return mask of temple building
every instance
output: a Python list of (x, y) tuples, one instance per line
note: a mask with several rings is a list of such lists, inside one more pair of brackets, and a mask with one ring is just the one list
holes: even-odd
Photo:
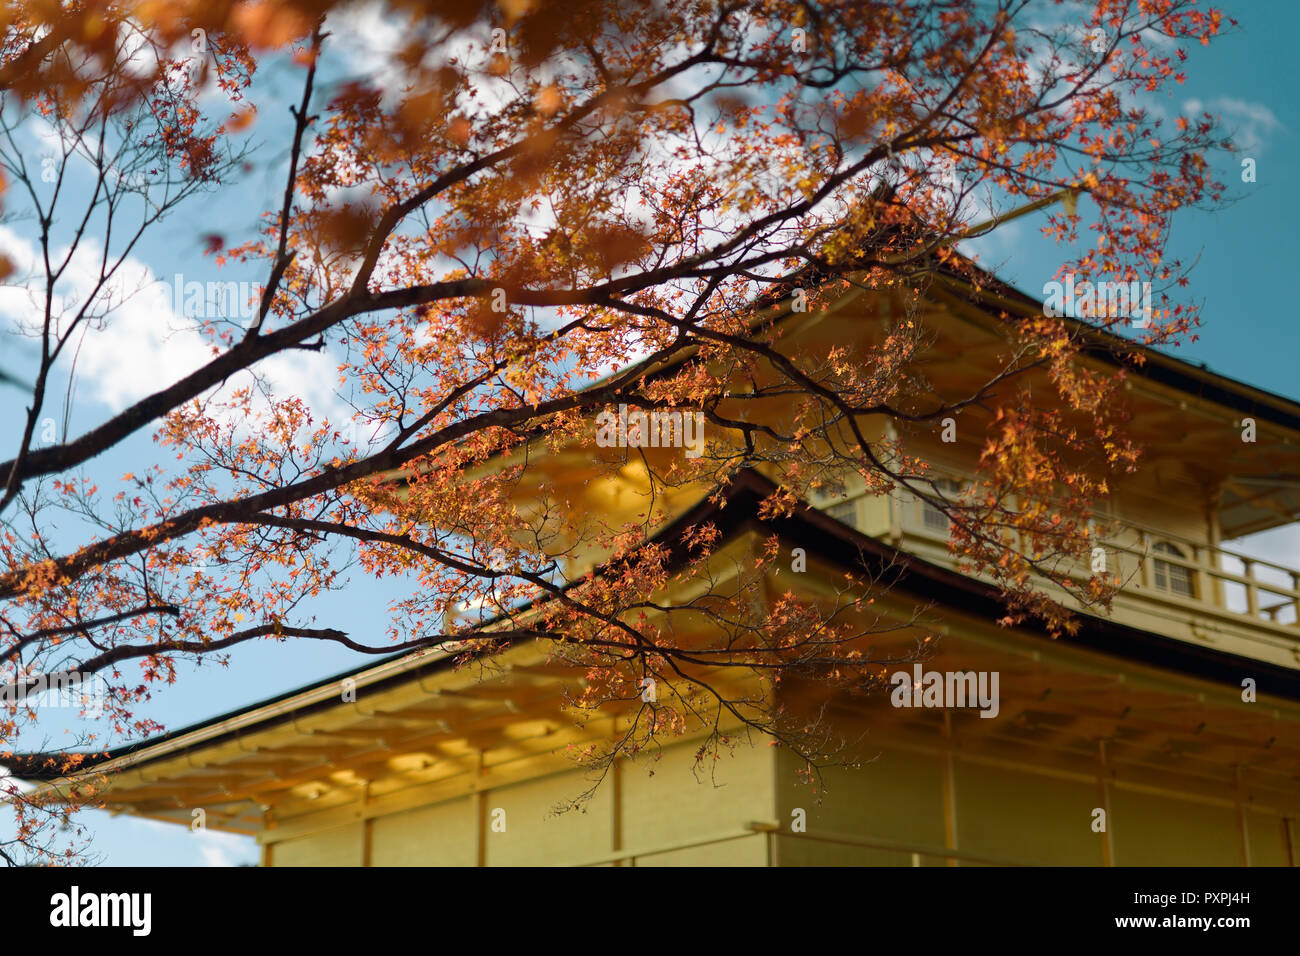
[[(881, 865), (1292, 866), (1300, 853), (1300, 555), (1287, 567), (1236, 553), (1223, 542), (1300, 520), (1300, 404), (1148, 348), (1145, 363), (1127, 373), (1132, 438), (1144, 449), (1140, 468), (1111, 491), (1104, 518), (1120, 530), (1105, 541), (1105, 555), (1125, 582), (1108, 616), (1083, 613), (1078, 634), (1053, 639), (1037, 625), (1000, 626), (1005, 604), (989, 579), (957, 570), (945, 513), (905, 493), (869, 494), (850, 479), (777, 517), (758, 509), (775, 486), (761, 468), (740, 472), (720, 499), (703, 486), (673, 489), (657, 538), (672, 550), (684, 528), (712, 521), (721, 535), (712, 563), (720, 579), (744, 566), (770, 536), (807, 556), (806, 570), (773, 569), (767, 591), (832, 598), (847, 570), (885, 581), (879, 612), (904, 624), (918, 605), (941, 640), (925, 671), (997, 674), (996, 699), (986, 708), (896, 706), (889, 693), (845, 696), (810, 680), (782, 681), (783, 705), (821, 712), (861, 747), (856, 766), (827, 769), (820, 793), (801, 780), (789, 750), (737, 732), (727, 753), (701, 773), (695, 762), (703, 727), (666, 742), (658, 761), (617, 760), (580, 811), (552, 812), (592, 785), (570, 750), (617, 734), (628, 713), (617, 708), (577, 724), (568, 697), (583, 671), (556, 663), (536, 641), (515, 643), (487, 670), (454, 668), (443, 651), (395, 656), (214, 719), (110, 752), (83, 772), (108, 774), (103, 800), (110, 810), (188, 827), (200, 807), (210, 828), (255, 836), (265, 865)], [(1041, 315), (1042, 303), (995, 282), (974, 285), (940, 273), (910, 315), (927, 330), (927, 376), (960, 394), (985, 382), (1007, 347), (1005, 314)], [(519, 486), (520, 508), (541, 488), (615, 524), (647, 510), (649, 465), (681, 448), (599, 448), (627, 462), (613, 471), (587, 447), (547, 454), (530, 466)], [(830, 346), (873, 337), (903, 312), (893, 294), (853, 289), (824, 310), (778, 315), (790, 340)], [(989, 418), (974, 407), (961, 415), (954, 436), (909, 434), (908, 445), (954, 490), (973, 476)], [(880, 651), (914, 646), (920, 630), (902, 625), (878, 641)], [(891, 435), (901, 424), (876, 415), (863, 426), (872, 435)], [(1114, 367), (1110, 348), (1085, 353), (1096, 368)], [(572, 570), (600, 566), (600, 554), (576, 555)], [(32, 779), (57, 793), (70, 782)]]

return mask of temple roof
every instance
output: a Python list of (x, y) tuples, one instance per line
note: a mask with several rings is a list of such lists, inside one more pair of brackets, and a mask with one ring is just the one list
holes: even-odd
[[(451, 666), (453, 651), (427, 651), (397, 655), (168, 733), (88, 757), (80, 776), (93, 772), (114, 772), (117, 798), (174, 789), (176, 782), (225, 767), (255, 770), (263, 760), (276, 760), (274, 776), (292, 786), (295, 768), (319, 767), (324, 760), (346, 769), (350, 750), (356, 759), (387, 759), (405, 747), (426, 747), (436, 740), (456, 741), (473, 734), (473, 728), (491, 722), (561, 722), (563, 707), (557, 704), (560, 684), (579, 675), (559, 668), (551, 671), (541, 657), (516, 645), (502, 655), (515, 655), (476, 692), (475, 677)], [(1002, 598), (994, 585), (926, 561), (867, 536), (802, 503), (784, 517), (759, 518), (759, 503), (777, 488), (770, 480), (749, 469), (738, 474), (719, 503), (705, 498), (658, 534), (679, 567), (686, 559), (681, 535), (688, 526), (712, 521), (722, 534), (719, 546), (747, 535), (778, 536), (784, 545), (803, 548), (833, 568), (869, 572), (884, 587), (911, 600), (930, 601), (950, 611), (991, 622), (1003, 612)], [(1079, 633), (1066, 641), (1054, 641), (1042, 630), (1026, 624), (1014, 632), (1042, 650), (1029, 650), (1035, 661), (1065, 644), (1115, 661), (1116, 667), (1149, 669), (1154, 679), (1172, 674), (1239, 692), (1242, 672), (1257, 678), (1260, 694), (1275, 703), (1232, 715), (1235, 727), (1244, 730), (1252, 715), (1259, 719), (1259, 745), (1274, 736), (1278, 703), (1286, 707), (1288, 720), (1300, 721), (1300, 690), (1300, 671), (1172, 639), (1090, 615), (1082, 615)], [(50, 782), (60, 776), (41, 754), (18, 754), (1, 760), (18, 778)], [(203, 795), (209, 803), (238, 795), (238, 786), (227, 779), (219, 792)], [(341, 702), (340, 683), (347, 678), (355, 682), (356, 702)], [(1066, 678), (1057, 670), (1057, 680), (1095, 680), (1095, 670)], [(379, 743), (370, 750), (355, 743), (372, 737)], [(1050, 710), (1056, 702), (1037, 704), (1038, 711)], [(424, 725), (413, 737), (408, 728)]]

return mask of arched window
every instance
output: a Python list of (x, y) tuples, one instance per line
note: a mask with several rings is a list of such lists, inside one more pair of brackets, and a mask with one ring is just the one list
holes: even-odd
[[(1155, 588), (1176, 595), (1191, 598), (1195, 596), (1193, 573), (1190, 568), (1157, 557), (1153, 561), (1153, 579)], [(1164, 554), (1187, 560), (1184, 552), (1174, 544), (1164, 541), (1160, 541), (1153, 544), (1152, 551), (1157, 554)]]
[[(925, 500), (920, 500), (922, 524), (929, 531), (945, 533), (949, 531), (951, 522), (947, 515), (937, 507)], [(960, 492), (961, 486), (958, 482), (948, 479), (937, 479), (934, 483), (936, 490), (944, 499), (954, 500)]]

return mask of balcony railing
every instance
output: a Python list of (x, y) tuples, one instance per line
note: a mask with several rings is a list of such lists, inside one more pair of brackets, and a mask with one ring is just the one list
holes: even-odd
[[(1126, 522), (1119, 535), (1098, 542), (1107, 552), (1107, 572), (1119, 575), (1125, 592), (1188, 608), (1209, 609), (1300, 631), (1300, 570), (1222, 547), (1218, 547), (1134, 522)], [(947, 519), (935, 509), (925, 507), (921, 501), (892, 499), (888, 536), (905, 549), (930, 559), (949, 563)], [(840, 520), (850, 522), (860, 511), (850, 507), (853, 502), (837, 502), (826, 510)], [(1091, 575), (1091, 568), (1079, 568), (1077, 578), (1084, 579)], [(1113, 523), (1112, 519), (1099, 517), (1099, 522)]]
[(1129, 526), (1123, 539), (1102, 544), (1121, 553), (1121, 577), (1126, 566), (1134, 567), (1133, 582), (1143, 589), (1212, 606), (1220, 610), (1294, 627), (1300, 623), (1300, 571), (1223, 547), (1215, 547), (1149, 529)]
[(899, 865), (917, 867), (925, 865), (959, 865), (963, 862), (982, 865), (1005, 866), (1028, 866), (1045, 865), (1023, 860), (960, 851), (955, 849), (863, 836), (840, 834), (813, 834), (783, 831), (776, 822), (750, 822), (737, 830), (631, 850), (620, 851), (581, 861), (578, 866), (636, 866), (641, 862), (679, 851), (734, 842), (761, 839), (764, 843), (763, 858), (766, 866), (779, 865), (778, 843), (802, 841), (897, 855)]

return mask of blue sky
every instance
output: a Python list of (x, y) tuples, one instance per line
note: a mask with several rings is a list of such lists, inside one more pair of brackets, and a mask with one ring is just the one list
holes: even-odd
[[(1300, 400), (1300, 340), (1283, 286), (1298, 270), (1295, 223), (1300, 221), (1300, 193), (1293, 187), (1300, 174), (1294, 151), (1300, 109), (1286, 84), (1262, 73), (1264, 63), (1279, 71), (1292, 61), (1298, 7), (1284, 0), (1237, 1), (1219, 6), (1241, 22), (1236, 31), (1190, 53), (1187, 83), (1168, 92), (1162, 105), (1169, 116), (1206, 109), (1220, 115), (1256, 164), (1256, 183), (1241, 182), (1239, 156), (1217, 156), (1220, 178), (1227, 183), (1231, 203), (1214, 212), (1189, 211), (1176, 220), (1172, 237), (1173, 256), (1198, 261), (1186, 294), (1203, 305), (1200, 339), (1174, 350), (1180, 357), (1288, 397)], [(163, 278), (180, 271), (188, 278), (261, 280), (260, 272), (216, 271), (201, 255), (201, 234), (217, 231), (233, 243), (248, 237), (255, 223), (246, 210), (269, 208), (280, 192), (287, 149), (285, 126), (271, 120), (297, 98), (299, 73), (273, 69), (260, 74), (256, 83), (263, 120), (252, 129), (252, 139), (267, 138), (254, 158), (254, 169), (233, 201), (194, 203), (189, 217), (173, 219), (139, 250), (139, 258)], [(172, 729), (266, 698), (363, 663), (357, 656), (331, 646), (259, 644), (242, 649), (227, 668), (208, 665), (188, 669), (181, 682), (156, 693), (149, 712)], [(218, 865), (256, 861), (256, 847), (250, 840), (93, 812), (83, 818), (95, 833), (94, 850), (105, 863), (119, 865)], [(1007, 281), (1034, 295), (1070, 254), (1039, 236), (1040, 219), (1025, 218), (1007, 226), (970, 249)], [(70, 431), (77, 433), (119, 405), (133, 390), (173, 378), (165, 366), (170, 342), (124, 366), (119, 363), (90, 364), (88, 381), (79, 384)], [(321, 622), (365, 638), (395, 587), (355, 577), (346, 594), (328, 596), (316, 607)], [(304, 357), (302, 367), (280, 369), (286, 383), (300, 382), (324, 404), (331, 402), (332, 363)], [(1260, 554), (1300, 567), (1300, 537), (1293, 526), (1257, 541)], [(97, 465), (112, 476), (138, 467), (140, 455), (153, 454), (146, 438), (130, 443)], [(358, 52), (349, 65), (360, 73), (376, 67)], [(13, 422), (0, 423), (0, 440), (13, 447)], [(353, 25), (382, 32), (393, 27), (373, 20)]]

